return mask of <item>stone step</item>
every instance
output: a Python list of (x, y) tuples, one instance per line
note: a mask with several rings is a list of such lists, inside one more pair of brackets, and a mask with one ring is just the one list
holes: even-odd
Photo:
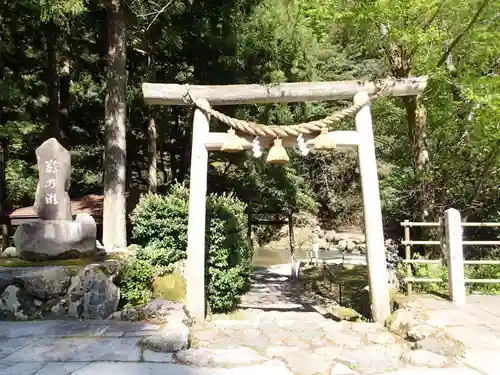
[(249, 366), (243, 366), (232, 368), (213, 368), (209, 367), (201, 368), (192, 367), (176, 364), (161, 363), (139, 362), (132, 363), (128, 362), (81, 362), (77, 363), (51, 362), (47, 363), (39, 362), (29, 362), (25, 363), (20, 363), (10, 366), (2, 368), (0, 362), (0, 370), (3, 375), (46, 375), (111, 375), (208, 375), (253, 375), (257, 374), (262, 375), (294, 375), (281, 364), (273, 363), (261, 364)]

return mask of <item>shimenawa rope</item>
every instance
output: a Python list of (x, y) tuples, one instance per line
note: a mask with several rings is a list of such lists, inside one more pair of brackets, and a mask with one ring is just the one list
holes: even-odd
[(256, 136), (271, 137), (275, 138), (289, 136), (297, 136), (300, 134), (309, 134), (321, 131), (321, 129), (329, 126), (349, 116), (354, 114), (366, 105), (378, 98), (388, 96), (389, 88), (395, 84), (395, 80), (385, 79), (376, 93), (362, 102), (336, 112), (329, 116), (323, 119), (292, 125), (266, 125), (233, 118), (213, 109), (205, 100), (199, 99), (193, 100), (188, 89), (183, 96), (184, 103), (196, 107), (220, 121), (237, 130), (243, 132)]

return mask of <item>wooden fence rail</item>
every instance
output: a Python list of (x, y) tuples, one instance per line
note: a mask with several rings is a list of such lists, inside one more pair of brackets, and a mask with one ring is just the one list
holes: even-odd
[[(407, 283), (407, 291), (408, 295), (412, 295), (413, 283), (428, 283), (445, 282), (440, 278), (414, 278), (412, 272), (412, 264), (442, 264), (448, 268), (448, 282), (449, 296), (452, 302), (463, 306), (466, 302), (465, 284), (477, 283), (480, 284), (500, 284), (500, 279), (472, 279), (466, 278), (464, 269), (466, 265), (500, 265), (500, 260), (464, 260), (463, 246), (500, 246), (500, 240), (483, 240), (469, 241), (463, 240), (463, 227), (500, 227), (500, 222), (487, 222), (483, 223), (475, 222), (462, 222), (459, 211), (452, 208), (446, 211), (442, 221), (436, 222), (411, 222), (407, 220), (400, 223), (404, 230), (404, 239), (402, 243), (405, 247), (405, 255), (403, 262), (406, 266), (406, 277), (402, 280)], [(412, 259), (411, 254), (412, 246), (416, 245), (435, 246), (441, 246), (444, 255), (446, 253), (446, 261), (442, 259), (426, 260), (428, 259)], [(411, 240), (410, 229), (413, 227), (437, 227), (441, 228), (441, 235), (439, 240), (417, 241)]]

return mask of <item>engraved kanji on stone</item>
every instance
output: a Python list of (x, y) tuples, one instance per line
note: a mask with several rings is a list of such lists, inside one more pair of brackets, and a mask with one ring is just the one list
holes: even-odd
[(70, 185), (71, 165), (70, 154), (55, 138), (51, 138), (38, 147), (36, 152), (39, 174), (39, 178), (34, 207), (36, 212), (41, 220), (66, 220), (71, 221), (72, 217), (70, 201), (68, 193)]
[(53, 159), (49, 160), (46, 160), (45, 163), (45, 169), (46, 173), (55, 174), (56, 174), (59, 168), (59, 164), (58, 164), (57, 160)]
[(56, 179), (54, 178), (47, 180), (44, 185), (44, 187), (48, 188), (53, 189), (56, 187)]
[(45, 203), (48, 204), (54, 204), (54, 205), (58, 204), (57, 197), (55, 193), (46, 193), (45, 196)]

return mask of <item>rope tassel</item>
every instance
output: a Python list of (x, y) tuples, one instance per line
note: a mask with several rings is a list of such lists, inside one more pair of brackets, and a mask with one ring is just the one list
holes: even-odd
[(278, 138), (274, 140), (274, 144), (271, 148), (268, 154), (267, 159), (266, 161), (271, 164), (275, 164), (280, 165), (287, 163), (289, 160), (289, 158), (285, 149), (282, 145), (282, 140)]
[(323, 129), (322, 127), (320, 134), (315, 138), (313, 142), (314, 144), (314, 149), (318, 150), (333, 149), (337, 146), (336, 145), (334, 141), (330, 139), (329, 135), (328, 128), (324, 127)]
[(230, 128), (227, 132), (227, 134), (226, 139), (221, 148), (221, 151), (226, 152), (236, 152), (241, 151), (243, 150), (243, 146), (241, 138), (237, 136), (234, 129)]
[(252, 142), (252, 148), (253, 156), (256, 158), (260, 158), (262, 155), (261, 147), (260, 146), (260, 142), (258, 138), (256, 136)]
[(310, 151), (306, 143), (302, 134), (299, 134), (297, 138), (297, 142), (299, 150), (302, 156), (306, 156), (308, 155)]

